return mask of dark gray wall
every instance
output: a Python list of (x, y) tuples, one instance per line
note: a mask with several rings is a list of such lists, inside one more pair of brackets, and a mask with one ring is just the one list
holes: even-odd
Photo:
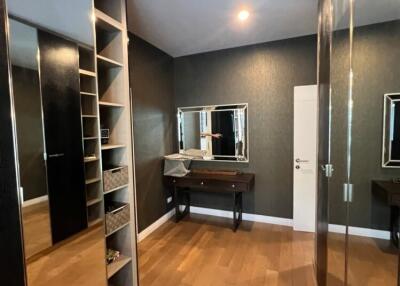
[(133, 106), (135, 146), (136, 178), (138, 226), (140, 232), (167, 212), (168, 208), (166, 200), (168, 191), (163, 186), (162, 168), (163, 156), (174, 152), (175, 132), (175, 120), (173, 80), (173, 58), (138, 37), (130, 34), (129, 58), (130, 73), (130, 84), (133, 89)]
[(44, 154), (43, 130), (40, 88), (38, 71), (20, 67), (12, 66), (13, 88), (17, 128), (18, 146), (18, 154), (20, 173), (20, 178), (23, 189), (25, 201), (47, 195), (46, 176), (46, 172), (43, 154)]
[[(371, 195), (371, 180), (378, 179), (390, 179), (394, 177), (400, 177), (400, 169), (385, 169), (381, 167), (382, 126), (383, 110), (383, 97), (384, 93), (400, 92), (400, 70), (398, 66), (400, 62), (400, 22), (396, 21), (356, 28), (354, 35), (353, 65), (354, 79), (353, 97), (354, 103), (353, 117), (351, 181), (354, 185), (354, 198), (351, 204), (349, 213), (350, 225), (383, 229), (388, 229), (389, 221), (389, 212), (388, 208), (379, 204)], [(343, 202), (342, 191), (345, 173), (347, 103), (348, 73), (348, 34), (344, 32), (338, 32), (333, 39), (335, 53), (333, 58), (332, 83), (333, 96), (332, 135), (333, 143), (332, 148), (333, 161), (336, 170), (330, 186), (330, 222), (344, 224), (345, 220), (345, 206)]]
[[(292, 218), (293, 198), (292, 189), (293, 163), (293, 86), (316, 84), (316, 62), (317, 46), (316, 35), (256, 45), (201, 54), (177, 58), (175, 60), (175, 95), (177, 107), (216, 104), (249, 103), (250, 164), (214, 162), (210, 163), (196, 163), (194, 167), (221, 168), (233, 168), (255, 173), (256, 183), (254, 192), (244, 196), (244, 212), (288, 218)], [(231, 210), (231, 198), (217, 194), (213, 195), (204, 195), (200, 194), (193, 195), (193, 205), (214, 208)]]

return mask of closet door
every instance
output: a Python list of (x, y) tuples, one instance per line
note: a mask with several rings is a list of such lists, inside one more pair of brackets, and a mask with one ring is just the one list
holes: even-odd
[(86, 201), (82, 137), (81, 110), (80, 104), (79, 63), (78, 48), (76, 44), (43, 31), (39, 31), (40, 66), (41, 86), (44, 118), (45, 140), (47, 155), (48, 188), (50, 207), (51, 223), (53, 244), (63, 240), (79, 232), (87, 227)]

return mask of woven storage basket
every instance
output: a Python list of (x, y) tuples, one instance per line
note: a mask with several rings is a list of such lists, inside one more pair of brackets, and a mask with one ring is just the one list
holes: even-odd
[(129, 183), (128, 172), (128, 167), (126, 166), (121, 166), (123, 167), (118, 167), (110, 169), (107, 170), (103, 172), (104, 192), (107, 192), (114, 189), (128, 184)]
[(130, 215), (129, 204), (126, 203), (114, 202), (113, 201), (112, 205), (107, 208), (106, 217), (106, 234), (109, 234), (130, 221)]

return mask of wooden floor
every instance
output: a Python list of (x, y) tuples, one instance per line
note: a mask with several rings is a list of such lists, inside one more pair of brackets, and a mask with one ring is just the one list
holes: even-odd
[[(378, 285), (391, 286), (397, 286), (398, 259), (398, 251), (391, 244), (389, 240), (376, 239), (354, 236), (349, 236), (348, 267), (348, 285), (357, 286), (374, 286)], [(329, 233), (328, 238), (328, 286), (339, 286), (343, 285), (344, 280), (345, 254), (344, 256), (345, 240), (344, 234)]]
[(34, 205), (22, 208), (23, 227), (24, 235), (24, 240), (25, 254), (26, 258), (31, 257), (39, 252), (52, 246), (51, 230), (50, 225), (49, 209), (48, 200)]
[(295, 232), (288, 227), (248, 222), (243, 222), (238, 231), (234, 234), (230, 228), (231, 220), (227, 219), (192, 214), (190, 218), (186, 218), (177, 225), (170, 220), (139, 244), (139, 262), (140, 286), (161, 285), (159, 286), (178, 285), (188, 286), (193, 285), (199, 286), (240, 285), (297, 285), (301, 286), (316, 285), (313, 273), (313, 256), (314, 240), (312, 234)]
[(102, 225), (87, 232), (84, 232), (73, 239), (69, 240), (61, 246), (49, 253), (27, 264), (28, 286), (107, 286), (105, 259), (105, 251), (104, 230)]

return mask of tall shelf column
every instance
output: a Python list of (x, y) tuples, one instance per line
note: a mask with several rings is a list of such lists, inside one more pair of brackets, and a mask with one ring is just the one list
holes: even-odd
[[(137, 285), (136, 234), (133, 170), (132, 132), (129, 87), (128, 54), (128, 45), (125, 0), (94, 0), (96, 70), (98, 93), (98, 105), (100, 128), (109, 131), (100, 133), (109, 134), (107, 142), (102, 141), (100, 148), (102, 173), (104, 209), (106, 213), (117, 204), (124, 205), (130, 212), (129, 220), (123, 223), (111, 231), (107, 227), (107, 213), (105, 217), (106, 229), (105, 237), (107, 249), (117, 251), (121, 254), (117, 260), (107, 265), (107, 272), (108, 284), (118, 286)], [(103, 172), (118, 172), (123, 169), (127, 171), (127, 180), (111, 188), (105, 187), (107, 179)]]

